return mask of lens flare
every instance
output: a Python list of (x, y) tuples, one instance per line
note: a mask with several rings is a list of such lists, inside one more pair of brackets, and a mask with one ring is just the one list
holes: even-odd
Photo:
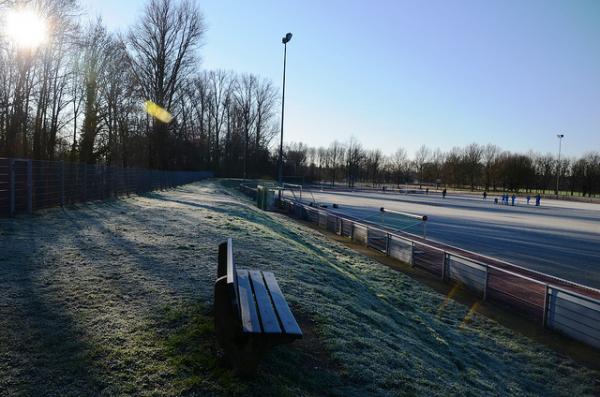
[(148, 114), (155, 118), (164, 123), (169, 123), (172, 121), (173, 117), (170, 112), (163, 108), (159, 105), (148, 99), (144, 104), (145, 109)]
[(24, 8), (9, 11), (6, 15), (4, 32), (8, 39), (20, 48), (27, 49), (34, 49), (42, 45), (47, 41), (49, 36), (47, 20), (32, 9)]
[(471, 307), (467, 314), (465, 316), (459, 327), (461, 329), (465, 328), (467, 325), (471, 320), (475, 312), (477, 311), (480, 304), (477, 300)]

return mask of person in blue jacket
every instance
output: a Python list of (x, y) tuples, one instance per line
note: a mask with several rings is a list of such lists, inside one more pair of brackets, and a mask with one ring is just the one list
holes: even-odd
[(539, 206), (540, 206), (541, 200), (541, 195), (538, 193), (536, 196), (536, 204), (534, 205)]
[(512, 206), (515, 206), (516, 194), (513, 193), (512, 198), (511, 196), (512, 200)]

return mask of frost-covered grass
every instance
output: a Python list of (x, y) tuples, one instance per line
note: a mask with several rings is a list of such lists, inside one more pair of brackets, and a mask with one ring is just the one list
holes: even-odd
[[(168, 191), (60, 210), (49, 210), (30, 217), (0, 220), (0, 395), (357, 395), (545, 395), (598, 395), (599, 375), (475, 313), (405, 275), (381, 265), (281, 215), (258, 211), (239, 195), (216, 182), (204, 182)], [(212, 288), (215, 277), (217, 244), (228, 236), (233, 237), (237, 260), (240, 265), (274, 271), (306, 335), (304, 340), (275, 349), (264, 360), (259, 375), (252, 379), (235, 379), (225, 365), (215, 339), (212, 321)]]

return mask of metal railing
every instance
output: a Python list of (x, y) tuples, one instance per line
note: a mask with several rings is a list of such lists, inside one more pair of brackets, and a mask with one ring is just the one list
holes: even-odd
[(8, 158), (0, 158), (0, 216), (10, 216), (20, 213), (30, 213), (35, 210), (80, 202), (99, 200), (134, 193), (140, 193), (160, 189), (165, 189), (211, 177), (212, 172), (174, 171), (163, 171), (134, 168), (123, 168), (100, 165), (91, 165), (67, 162)]
[[(375, 226), (344, 217), (320, 208), (315, 208), (296, 201), (284, 198), (281, 202), (282, 209), (291, 216), (312, 222), (325, 229), (372, 248), (388, 256), (422, 269), (440, 278), (444, 281), (460, 283), (485, 300), (490, 300), (515, 310), (532, 320), (549, 329), (555, 330), (596, 348), (600, 348), (600, 291), (536, 272), (530, 276), (518, 273), (519, 269), (527, 271), (517, 266), (512, 270), (500, 267), (499, 264), (511, 264), (482, 256), (474, 258), (477, 254), (464, 251), (470, 255), (462, 255), (453, 251), (451, 246), (446, 249), (404, 235), (400, 235)], [(552, 282), (540, 281), (538, 277)]]
[(256, 200), (257, 196), (258, 192), (257, 194), (258, 189), (255, 187), (250, 186), (245, 184), (240, 184), (239, 188), (241, 192), (242, 192), (253, 199), (254, 200)]

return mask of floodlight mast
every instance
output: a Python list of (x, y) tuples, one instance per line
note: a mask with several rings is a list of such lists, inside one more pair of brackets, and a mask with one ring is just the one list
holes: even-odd
[(286, 63), (287, 47), (287, 43), (292, 39), (292, 33), (288, 33), (282, 38), (282, 42), (284, 45), (284, 52), (283, 75), (282, 102), (281, 118), (280, 141), (279, 155), (278, 164), (278, 182), (281, 186), (282, 182), (282, 154), (284, 123), (285, 95), (286, 73)]

